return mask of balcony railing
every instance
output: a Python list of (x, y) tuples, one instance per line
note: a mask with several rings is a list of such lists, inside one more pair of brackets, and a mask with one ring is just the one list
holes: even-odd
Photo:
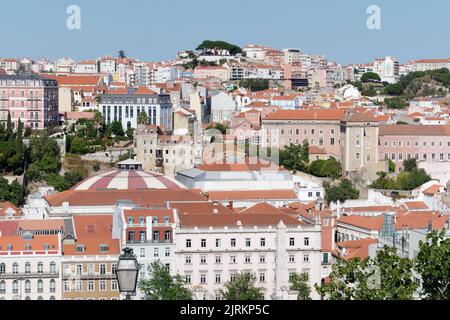
[(4, 273), (0, 274), (0, 279), (15, 279), (19, 280), (28, 279), (49, 278), (58, 278), (59, 276), (59, 272), (45, 272), (41, 273), (37, 272), (32, 272), (34, 273)]

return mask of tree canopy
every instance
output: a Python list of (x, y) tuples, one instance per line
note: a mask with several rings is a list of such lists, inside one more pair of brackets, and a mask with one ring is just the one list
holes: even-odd
[(332, 271), (329, 276), (330, 281), (319, 286), (316, 285), (316, 289), (322, 296), (332, 300), (409, 300), (413, 299), (413, 295), (417, 288), (417, 284), (414, 281), (412, 271), (414, 263), (410, 259), (401, 257), (396, 254), (396, 249), (385, 245), (383, 248), (379, 250), (374, 258), (368, 258), (362, 261), (358, 258), (353, 258), (346, 262), (340, 261), (333, 265)]
[(260, 289), (255, 286), (256, 278), (254, 274), (249, 272), (245, 272), (236, 274), (235, 279), (229, 281), (224, 284), (224, 288), (221, 292), (225, 300), (263, 300), (263, 295)]
[(300, 300), (311, 300), (311, 289), (309, 285), (309, 274), (306, 272), (302, 273), (295, 273), (291, 275), (290, 280), (291, 286), (290, 284), (290, 289), (296, 291), (297, 291), (297, 299)]
[(309, 145), (307, 140), (305, 139), (302, 145), (295, 144), (291, 144), (280, 151), (280, 165), (289, 170), (294, 172), (294, 174), (298, 171), (306, 171), (307, 165), (309, 162)]
[(365, 72), (361, 77), (361, 81), (364, 82), (377, 81), (381, 81), (380, 75), (374, 72)]
[(185, 282), (180, 275), (172, 276), (167, 268), (159, 261), (155, 261), (149, 265), (148, 270), (150, 275), (148, 279), (141, 279), (138, 284), (139, 289), (143, 292), (148, 300), (192, 300), (192, 293), (184, 286)]
[(205, 40), (196, 48), (196, 50), (211, 49), (221, 49), (228, 50), (232, 56), (242, 52), (242, 50), (239, 46), (231, 44), (227, 42), (218, 40), (218, 41)]
[(339, 184), (335, 184), (333, 185), (327, 182), (323, 183), (324, 188), (326, 193), (325, 197), (326, 203), (341, 201), (339, 202), (343, 202), (348, 199), (359, 199), (359, 192), (351, 183), (348, 179), (342, 179)]
[(416, 263), (415, 267), (421, 276), (422, 280), (422, 295), (425, 299), (434, 300), (450, 300), (450, 238), (445, 238), (445, 230), (441, 230), (441, 232), (433, 231), (428, 234), (425, 241), (421, 241), (419, 244), (419, 252), (416, 258)]

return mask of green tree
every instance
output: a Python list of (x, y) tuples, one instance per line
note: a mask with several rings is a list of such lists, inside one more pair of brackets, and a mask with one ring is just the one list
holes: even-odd
[(404, 171), (408, 172), (412, 172), (413, 170), (417, 170), (418, 168), (417, 163), (415, 158), (411, 158), (409, 159), (405, 159), (403, 162)]
[(11, 116), (10, 112), (8, 110), (7, 119), (6, 132), (6, 139), (8, 140), (12, 139), (13, 135), (12, 123)]
[(290, 145), (285, 147), (284, 149), (280, 151), (280, 165), (281, 165), (288, 170), (292, 171), (294, 174), (298, 171), (305, 171), (306, 167), (307, 159), (305, 151), (305, 145), (301, 146), (302, 145), (296, 145), (291, 143)]
[(340, 261), (334, 265), (329, 277), (330, 281), (319, 286), (316, 285), (316, 290), (320, 293), (322, 297), (326, 297), (331, 300), (409, 300), (413, 299), (413, 295), (417, 288), (417, 284), (413, 281), (412, 269), (414, 264), (412, 260), (398, 256), (395, 248), (385, 246), (379, 250), (374, 258), (367, 258), (362, 261), (358, 258), (352, 258), (346, 262)]
[(265, 90), (269, 88), (269, 80), (265, 79), (246, 79), (244, 80), (240, 80), (239, 82), (239, 86), (247, 89), (251, 91), (260, 91)]
[(333, 179), (337, 179), (341, 176), (342, 172), (342, 167), (339, 161), (332, 157), (331, 157), (324, 162), (322, 167), (321, 170), (321, 176), (326, 177), (332, 178)]
[(148, 124), (148, 119), (147, 115), (145, 111), (141, 111), (138, 116), (138, 124)]
[(419, 252), (417, 256), (415, 266), (422, 279), (422, 294), (425, 299), (434, 300), (450, 300), (450, 238), (445, 237), (445, 228), (438, 233), (437, 231), (433, 231), (428, 234), (425, 241), (420, 241), (419, 246)]
[(329, 205), (330, 202), (336, 202), (338, 201), (343, 202), (348, 199), (359, 199), (359, 192), (351, 183), (348, 179), (343, 179), (340, 183), (336, 185), (332, 185), (327, 182), (323, 183), (326, 192), (325, 199)]
[(376, 81), (381, 81), (380, 75), (374, 72), (365, 72), (361, 77), (361, 82), (370, 82), (375, 80)]
[(149, 265), (148, 270), (150, 275), (149, 279), (141, 279), (138, 285), (139, 289), (143, 292), (148, 300), (192, 300), (192, 293), (184, 286), (185, 282), (180, 275), (171, 276), (170, 273), (161, 262), (155, 261)]
[(245, 272), (236, 274), (235, 279), (229, 281), (224, 284), (224, 290), (220, 290), (225, 300), (263, 300), (263, 295), (260, 289), (255, 286), (256, 278), (254, 274), (249, 272)]
[(309, 285), (309, 274), (306, 272), (302, 273), (296, 273), (291, 276), (290, 281), (291, 284), (289, 289), (297, 291), (298, 293), (297, 299), (300, 300), (311, 300), (311, 289)]
[(238, 46), (228, 43), (224, 41), (217, 41), (205, 40), (196, 48), (196, 50), (211, 49), (221, 49), (228, 50), (232, 56), (242, 52), (242, 49)]
[(14, 204), (14, 205), (19, 206), (24, 204), (24, 187), (20, 184), (19, 184), (17, 180), (15, 180), (10, 184), (9, 189), (9, 201)]
[(390, 173), (395, 172), (396, 167), (394, 162), (390, 159), (389, 158), (388, 163), (389, 171)]
[(125, 133), (122, 126), (121, 122), (117, 121), (113, 121), (110, 125), (111, 130), (112, 134), (113, 134), (117, 137), (122, 137), (126, 134)]

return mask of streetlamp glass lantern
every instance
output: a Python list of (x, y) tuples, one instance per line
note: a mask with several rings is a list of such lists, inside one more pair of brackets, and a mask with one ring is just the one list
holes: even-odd
[(119, 256), (119, 261), (116, 270), (117, 279), (118, 281), (119, 291), (128, 294), (133, 294), (136, 290), (139, 269), (139, 265), (136, 257), (133, 253), (133, 250), (130, 248), (123, 248), (123, 254)]

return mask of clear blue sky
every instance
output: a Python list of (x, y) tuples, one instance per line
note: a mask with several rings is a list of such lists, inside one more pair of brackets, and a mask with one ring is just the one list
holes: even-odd
[[(249, 0), (129, 0), (15, 0), (2, 2), (0, 10), (0, 57), (70, 57), (77, 59), (96, 58), (107, 54), (116, 55), (118, 50), (123, 49), (127, 55), (150, 61), (174, 58), (177, 51), (183, 49), (194, 49), (203, 39), (228, 41), (242, 46), (251, 43), (266, 44), (276, 48), (297, 47), (307, 53), (325, 54), (327, 58), (344, 64), (352, 62), (367, 62), (378, 56), (393, 55), (404, 61), (417, 58), (437, 58), (450, 57), (449, 25), (450, 1), (445, 0)], [(81, 7), (81, 30), (67, 30), (66, 25), (66, 9), (71, 3)], [(368, 30), (366, 26), (367, 15), (366, 10), (371, 3), (381, 7), (381, 30)]]

